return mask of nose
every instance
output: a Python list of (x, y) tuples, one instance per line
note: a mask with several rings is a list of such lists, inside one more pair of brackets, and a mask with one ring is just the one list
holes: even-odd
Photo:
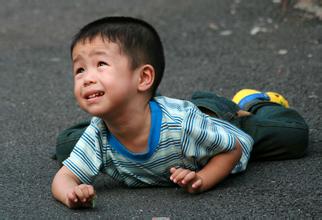
[(91, 85), (91, 84), (95, 84), (97, 81), (95, 74), (93, 71), (88, 71), (85, 75), (83, 84), (84, 84), (85, 87)]

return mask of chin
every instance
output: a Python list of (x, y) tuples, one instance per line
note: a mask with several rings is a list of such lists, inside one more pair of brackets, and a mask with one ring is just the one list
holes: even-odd
[(83, 106), (80, 106), (82, 110), (83, 110), (92, 116), (99, 117), (101, 117), (106, 114), (106, 113), (100, 110), (91, 108), (87, 108)]
[(93, 116), (103, 118), (104, 115), (106, 115), (106, 112), (96, 111), (88, 111), (86, 112)]

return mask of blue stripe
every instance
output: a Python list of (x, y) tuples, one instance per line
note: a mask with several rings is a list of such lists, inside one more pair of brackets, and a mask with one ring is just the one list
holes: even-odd
[(240, 100), (241, 101), (237, 104), (242, 108), (244, 108), (246, 104), (256, 99), (261, 100), (268, 101), (270, 100), (269, 96), (264, 93), (256, 93), (254, 94), (253, 94), (246, 96)]
[[(161, 170), (163, 170), (168, 167), (163, 165), (170, 164), (177, 164), (176, 161), (180, 161), (182, 157), (181, 156), (181, 155), (174, 154), (172, 155), (168, 155), (165, 157), (161, 157), (152, 161), (150, 161), (146, 163), (137, 163), (129, 161), (119, 161), (119, 165), (122, 167), (125, 167), (130, 170), (136, 170), (134, 171), (138, 174), (144, 172), (143, 168), (144, 169), (151, 170), (149, 169), (161, 168)], [(136, 169), (139, 168), (141, 169)]]
[(202, 118), (201, 125), (201, 131), (199, 135), (199, 136), (196, 141), (197, 146), (201, 146), (204, 141), (206, 140), (207, 136), (208, 136), (206, 131), (207, 121), (203, 119)]
[(163, 114), (168, 118), (178, 123), (181, 123), (182, 122), (182, 118), (177, 116), (172, 115), (167, 111), (163, 111)]
[(88, 133), (84, 133), (82, 136), (82, 137), (81, 141), (82, 139), (85, 143), (86, 142), (87, 145), (93, 149), (95, 149), (95, 140), (91, 137), (90, 137)]
[(78, 148), (74, 148), (76, 149), (72, 152), (75, 153), (77, 155), (78, 155), (79, 158), (83, 160), (81, 161), (84, 161), (87, 166), (91, 171), (93, 173), (97, 173), (98, 170), (97, 170), (95, 166), (92, 162), (83, 151)]
[(172, 146), (176, 146), (181, 147), (181, 145), (179, 144), (181, 144), (180, 140), (174, 139), (167, 139), (169, 140), (165, 140), (161, 142), (160, 143), (158, 149), (158, 150), (162, 150), (162, 149), (171, 147)]

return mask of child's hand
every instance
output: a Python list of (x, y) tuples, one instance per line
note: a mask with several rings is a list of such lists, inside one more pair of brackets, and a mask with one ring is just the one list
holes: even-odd
[(66, 198), (67, 202), (66, 203), (69, 208), (75, 208), (84, 207), (89, 208), (93, 207), (93, 200), (96, 194), (93, 186), (92, 185), (82, 184), (74, 187), (73, 187), (71, 191), (67, 193)]
[(188, 169), (178, 168), (173, 167), (170, 169), (171, 177), (170, 175), (170, 180), (182, 187), (187, 191), (190, 193), (195, 193), (203, 191), (201, 189), (203, 182), (200, 176), (195, 172)]

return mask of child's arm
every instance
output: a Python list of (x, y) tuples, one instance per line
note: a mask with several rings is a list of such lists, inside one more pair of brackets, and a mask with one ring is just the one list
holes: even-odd
[(95, 195), (95, 191), (92, 185), (80, 184), (80, 181), (76, 175), (70, 171), (67, 167), (63, 166), (56, 174), (52, 183), (52, 193), (55, 198), (70, 208), (87, 207), (92, 207), (92, 200)]
[(229, 175), (232, 170), (241, 158), (242, 153), (242, 149), (240, 144), (238, 140), (236, 140), (236, 144), (233, 150), (228, 152), (224, 152), (214, 156), (208, 162), (199, 172), (195, 172), (187, 169), (179, 168), (171, 168), (170, 171), (172, 175), (170, 176), (170, 180), (185, 188), (189, 193), (202, 192), (210, 189), (222, 180)]

